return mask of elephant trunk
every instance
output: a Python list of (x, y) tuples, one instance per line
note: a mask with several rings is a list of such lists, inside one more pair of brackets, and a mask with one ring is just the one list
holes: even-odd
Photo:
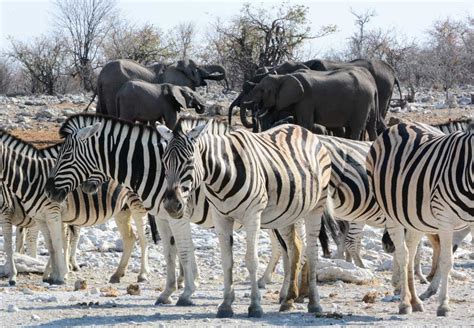
[[(204, 65), (200, 67), (200, 71), (203, 79), (214, 80), (216, 81), (225, 80), (227, 84), (226, 73), (226, 72), (225, 68), (221, 65)], [(227, 86), (228, 88), (228, 83)]]
[(239, 106), (240, 108), (240, 103), (242, 96), (242, 94), (240, 94), (230, 105), (228, 112), (228, 120), (229, 126), (231, 125), (232, 117), (233, 108), (236, 106)]
[(240, 106), (240, 118), (243, 125), (247, 128), (255, 128), (253, 120), (249, 122), (248, 119), (247, 114), (247, 110), (246, 106)]

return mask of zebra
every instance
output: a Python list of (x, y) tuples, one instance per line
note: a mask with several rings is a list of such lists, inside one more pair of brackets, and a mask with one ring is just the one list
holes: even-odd
[[(99, 115), (79, 114), (68, 118), (61, 127), (60, 133), (64, 140), (56, 165), (51, 172), (46, 188), (46, 195), (56, 201), (62, 201), (67, 193), (84, 183), (96, 170), (108, 178), (114, 179), (136, 193), (141, 199), (145, 208), (155, 217), (163, 244), (164, 257), (166, 261), (167, 279), (165, 288), (158, 298), (155, 304), (170, 304), (170, 297), (176, 289), (176, 253), (178, 253), (180, 262), (184, 269), (185, 287), (176, 304), (181, 306), (193, 304), (191, 297), (196, 287), (194, 279), (199, 274), (196, 265), (189, 221), (205, 228), (215, 227), (210, 214), (210, 205), (203, 191), (199, 187), (191, 196), (185, 215), (190, 220), (173, 220), (164, 210), (160, 209), (162, 197), (165, 191), (164, 184), (165, 178), (161, 160), (166, 143), (154, 128), (140, 124), (136, 124), (119, 119)], [(207, 130), (211, 133), (220, 134), (230, 132), (229, 125), (214, 124)], [(188, 130), (209, 120), (183, 120)], [(234, 228), (241, 227), (236, 224)]]
[[(260, 227), (276, 228), (282, 230), (291, 227), (301, 218), (305, 220), (310, 275), (308, 312), (320, 312), (319, 297), (316, 284), (317, 239), (325, 202), (331, 167), (329, 155), (316, 136), (306, 129), (293, 125), (277, 127), (260, 134), (254, 134), (245, 130), (239, 130), (223, 135), (215, 135), (204, 132), (211, 123), (199, 125), (187, 133), (183, 133), (179, 122), (174, 132), (163, 126), (157, 128), (163, 139), (169, 140), (163, 158), (167, 186), (163, 201), (164, 209), (175, 219), (182, 218), (190, 193), (197, 188), (202, 186), (211, 205), (212, 215), (220, 243), (224, 277), (224, 299), (217, 311), (217, 317), (229, 317), (233, 315), (232, 305), (234, 298), (232, 279), (232, 227), (235, 221), (243, 225), (247, 235), (246, 263), (251, 282), (251, 302), (248, 312), (249, 317), (261, 317), (263, 313), (260, 304), (260, 293), (258, 288), (256, 272), (257, 264), (256, 242)], [(290, 307), (296, 295), (289, 295), (281, 307)]]
[(148, 266), (146, 238), (144, 232), (144, 222), (142, 218), (146, 213), (138, 197), (114, 181), (109, 181), (102, 185), (97, 194), (90, 195), (78, 190), (69, 195), (65, 204), (49, 201), (44, 193), (45, 184), (50, 169), (54, 163), (54, 159), (42, 157), (46, 154), (56, 154), (61, 145), (56, 145), (45, 151), (40, 151), (29, 144), (2, 131), (0, 146), (0, 180), (7, 191), (11, 193), (9, 205), (13, 210), (9, 212), (22, 215), (10, 215), (4, 222), (10, 224), (10, 232), (13, 220), (24, 220), (29, 221), (33, 218), (34, 222), (39, 225), (44, 235), (50, 255), (50, 259), (42, 279), (54, 283), (62, 283), (67, 270), (62, 253), (62, 242), (61, 223), (79, 226), (85, 226), (102, 223), (114, 216), (118, 227), (124, 241), (124, 250), (119, 266), (109, 281), (118, 283), (123, 275), (132, 251), (135, 238), (130, 225), (130, 216), (131, 212), (135, 221), (142, 251), (142, 266), (137, 280), (142, 281), (147, 280)]
[[(413, 124), (398, 124), (385, 131), (373, 144), (367, 158), (367, 169), (371, 185), (376, 199), (383, 211), (391, 220), (388, 231), (395, 245), (401, 272), (401, 302), (399, 308), (400, 313), (405, 314), (414, 311), (423, 311), (423, 306), (414, 289), (413, 272), (414, 249), (423, 233), (439, 234), (441, 252), (439, 262), (439, 269), (441, 276), (441, 286), (437, 316), (444, 316), (449, 313), (448, 278), (453, 263), (452, 250), (453, 231), (460, 230), (467, 225), (474, 226), (474, 130), (450, 133), (446, 135), (434, 132), (433, 129), (423, 124)], [(407, 229), (407, 242), (405, 247), (404, 240), (404, 228)], [(406, 271), (408, 255), (408, 274)]]

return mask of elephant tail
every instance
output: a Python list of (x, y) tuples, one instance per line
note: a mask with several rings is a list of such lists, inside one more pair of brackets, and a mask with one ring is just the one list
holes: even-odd
[(97, 95), (97, 88), (96, 88), (92, 97), (88, 105), (87, 106), (84, 110), (84, 112), (88, 112), (90, 106), (94, 101)]

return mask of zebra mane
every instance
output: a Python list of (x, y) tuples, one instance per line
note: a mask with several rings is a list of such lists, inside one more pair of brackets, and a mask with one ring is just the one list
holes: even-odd
[(190, 116), (181, 116), (178, 121), (172, 133), (176, 136), (187, 134), (190, 130), (198, 126), (206, 124), (210, 124), (209, 128), (208, 128), (206, 133), (216, 135), (223, 135), (228, 133), (232, 131), (232, 127), (228, 124), (226, 120), (222, 118), (204, 118), (200, 117), (198, 118)]
[(160, 140), (160, 136), (154, 128), (141, 123), (135, 123), (114, 117), (106, 115), (99, 114), (81, 113), (83, 114), (70, 115), (62, 125), (59, 131), (60, 136), (63, 138), (70, 134), (72, 134), (83, 128), (94, 124), (98, 122), (104, 122), (102, 123), (110, 122), (112, 126), (119, 125), (123, 125), (127, 126), (131, 128), (135, 127), (152, 131), (158, 135), (158, 140)]
[(40, 149), (31, 143), (13, 135), (3, 129), (0, 129), (0, 141), (5, 145), (15, 151), (21, 152), (25, 155), (30, 156), (45, 156), (50, 157), (49, 155), (57, 154), (58, 149), (62, 144), (62, 142), (57, 143)]
[(432, 125), (445, 133), (452, 133), (458, 131), (465, 131), (474, 130), (474, 119), (472, 118), (465, 118), (467, 119), (451, 120), (448, 122)]

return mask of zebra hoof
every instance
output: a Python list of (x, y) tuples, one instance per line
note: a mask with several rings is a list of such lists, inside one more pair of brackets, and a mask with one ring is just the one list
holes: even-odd
[(415, 303), (417, 304), (412, 304), (412, 311), (415, 312), (424, 312), (424, 308), (422, 303)]
[(435, 290), (431, 290), (429, 287), (425, 292), (420, 295), (419, 298), (424, 301), (425, 300), (426, 300), (437, 293), (436, 292)]
[(219, 318), (232, 318), (234, 314), (234, 313), (231, 306), (225, 305), (221, 305), (220, 307), (219, 305), (218, 311), (216, 317)]
[(114, 275), (110, 278), (109, 282), (112, 283), (120, 283), (120, 277)]
[(263, 311), (261, 307), (262, 306), (250, 306), (248, 309), (248, 317), (251, 318), (261, 318), (263, 315)]
[(412, 313), (412, 306), (410, 305), (405, 304), (401, 304), (399, 307), (399, 314), (403, 315), (407, 315)]
[(176, 306), (192, 306), (195, 304), (188, 298), (179, 298), (176, 304)]
[(449, 308), (447, 305), (442, 305), (438, 307), (437, 312), (437, 316), (441, 316), (445, 317), (449, 316), (450, 309)]
[(15, 286), (16, 285), (16, 281), (14, 280), (9, 280), (9, 285), (11, 286)]
[(281, 303), (279, 311), (281, 312), (285, 312), (290, 311), (294, 309), (294, 305), (293, 302), (286, 301), (282, 303)]
[(295, 303), (304, 303), (305, 297), (303, 296), (299, 296), (295, 299)]
[(165, 298), (158, 298), (155, 303), (155, 305), (171, 304), (171, 300), (169, 298), (163, 299)]
[(147, 282), (148, 280), (147, 275), (143, 274), (144, 275), (139, 275), (137, 279), (137, 282)]
[(310, 304), (309, 302), (308, 307), (308, 313), (321, 313), (323, 312), (322, 307), (318, 304)]
[(258, 288), (261, 289), (265, 289), (266, 287), (266, 283), (263, 279), (259, 279), (258, 282)]

